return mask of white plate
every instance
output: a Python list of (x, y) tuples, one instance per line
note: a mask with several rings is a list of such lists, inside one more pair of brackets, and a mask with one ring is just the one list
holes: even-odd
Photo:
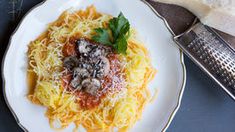
[[(26, 81), (27, 58), (26, 53), (29, 42), (37, 38), (46, 28), (48, 23), (52, 22), (57, 19), (60, 14), (67, 9), (73, 7), (77, 9), (84, 9), (89, 5), (94, 4), (97, 8), (99, 12), (108, 13), (116, 17), (120, 11), (128, 18), (132, 26), (136, 28), (139, 33), (141, 38), (150, 52), (153, 65), (159, 70), (155, 78), (149, 86), (152, 91), (157, 88), (159, 92), (156, 100), (152, 103), (147, 105), (143, 113), (142, 119), (136, 123), (136, 125), (130, 130), (136, 132), (140, 132), (144, 131), (148, 132), (166, 130), (175, 113), (179, 107), (181, 98), (183, 91), (186, 77), (185, 72), (185, 67), (183, 61), (183, 56), (179, 49), (175, 45), (169, 32), (163, 22), (146, 4), (139, 0), (47, 0), (30, 11), (23, 20), (12, 37), (7, 51), (3, 65), (4, 93), (7, 104), (14, 115), (19, 125), (25, 130), (33, 132), (48, 132), (53, 130), (49, 126), (48, 120), (44, 114), (46, 110), (44, 107), (32, 104), (26, 97), (28, 88)], [(72, 124), (64, 131), (72, 131), (73, 127)]]

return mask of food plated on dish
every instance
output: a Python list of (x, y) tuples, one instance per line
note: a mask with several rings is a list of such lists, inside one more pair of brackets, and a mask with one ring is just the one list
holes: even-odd
[(72, 12), (66, 11), (55, 22), (51, 23), (46, 31), (38, 38), (30, 43), (28, 53), (28, 77), (30, 89), (28, 97), (34, 104), (38, 104), (47, 107), (46, 116), (49, 118), (50, 126), (55, 129), (61, 129), (66, 127), (71, 123), (75, 123), (78, 128), (81, 124), (87, 131), (112, 131), (114, 127), (125, 132), (136, 123), (140, 118), (145, 105), (151, 100), (151, 95), (147, 85), (154, 77), (157, 71), (152, 66), (148, 51), (136, 38), (137, 36), (135, 30), (131, 28), (129, 22), (121, 12), (117, 17), (97, 12), (95, 6), (90, 6), (85, 10), (81, 10)]
[[(179, 106), (185, 82), (185, 72), (182, 55), (178, 48), (174, 46), (171, 36), (164, 24), (149, 7), (139, 0), (128, 1), (124, 0), (93, 0), (89, 1), (79, 0), (48, 0), (32, 9), (22, 21), (10, 40), (9, 47), (6, 53), (3, 66), (4, 92), (5, 99), (18, 124), (23, 130), (36, 132), (57, 130), (70, 131), (76, 130), (80, 131), (105, 130), (110, 131), (119, 129), (121, 131), (160, 131), (165, 130), (168, 126)], [(143, 9), (140, 13), (139, 9)]]

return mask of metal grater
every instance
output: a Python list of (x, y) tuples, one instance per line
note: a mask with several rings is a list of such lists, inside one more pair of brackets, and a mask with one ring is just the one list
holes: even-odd
[[(184, 53), (188, 56), (203, 70), (223, 88), (235, 101), (235, 52), (233, 48), (229, 46), (230, 45), (211, 28), (200, 23), (197, 18), (194, 20), (193, 25), (190, 29), (180, 35), (176, 36), (177, 31), (174, 25), (178, 22), (183, 22), (180, 17), (184, 17), (184, 14), (190, 17), (186, 9), (177, 9), (182, 13), (179, 17), (172, 16), (172, 13), (175, 15), (175, 12), (165, 12), (166, 13), (160, 14), (153, 6), (160, 7), (155, 5), (160, 3), (154, 1), (148, 0), (140, 0), (152, 9), (155, 14), (163, 20), (166, 26), (174, 37), (174, 40)], [(174, 17), (175, 20), (169, 19), (170, 17)], [(188, 23), (183, 23), (186, 24)]]
[(177, 42), (178, 46), (197, 64), (222, 87), (234, 100), (235, 98), (235, 52), (214, 30), (209, 27), (202, 24), (202, 23), (198, 23), (184, 33), (178, 36), (174, 37), (175, 42)]

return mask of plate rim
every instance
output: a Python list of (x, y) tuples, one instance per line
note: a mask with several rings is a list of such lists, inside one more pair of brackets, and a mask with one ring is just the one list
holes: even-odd
[[(47, 0), (43, 0), (43, 1), (39, 3), (34, 6), (28, 11), (26, 13), (22, 18), (15, 29), (12, 33), (10, 37), (4, 54), (2, 59), (1, 66), (2, 85), (2, 90), (4, 99), (7, 106), (13, 116), (15, 120), (18, 125), (23, 131), (28, 132), (28, 131), (20, 121), (10, 104), (7, 98), (6, 92), (5, 81), (4, 68), (6, 57), (10, 48), (11, 43), (13, 38), (18, 30), (20, 26), (24, 20), (32, 11), (41, 6), (45, 4), (46, 4)], [(181, 49), (178, 46), (178, 49), (180, 53), (180, 62), (182, 67), (183, 77), (181, 86), (177, 101), (177, 104), (171, 113), (166, 124), (164, 126), (161, 131), (164, 132), (167, 130), (177, 112), (181, 105), (181, 102), (185, 87), (186, 83), (186, 67), (184, 61), (184, 55)], [(173, 31), (170, 28), (167, 22), (164, 17), (163, 17), (152, 7), (150, 3), (149, 3), (145, 0), (140, 0), (143, 4), (147, 5), (156, 16), (161, 19), (168, 30), (172, 35), (174, 35)]]
[[(162, 132), (165, 132), (167, 130), (176, 114), (179, 109), (181, 105), (181, 102), (183, 95), (186, 83), (186, 67), (184, 61), (184, 55), (182, 50), (175, 44), (178, 48), (180, 52), (180, 59), (183, 70), (183, 80), (180, 91), (178, 97), (177, 104), (176, 106), (170, 115), (168, 119), (168, 121), (165, 126), (164, 128), (163, 126)], [(161, 19), (168, 30), (171, 34), (173, 36), (175, 36), (175, 34), (171, 28), (170, 27), (167, 21), (163, 16), (158, 13), (150, 3), (145, 0), (139, 0), (141, 1), (150, 8), (157, 17)], [(174, 40), (173, 37), (172, 40)]]

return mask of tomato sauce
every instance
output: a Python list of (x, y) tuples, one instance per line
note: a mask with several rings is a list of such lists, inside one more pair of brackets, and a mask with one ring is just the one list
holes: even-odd
[(73, 56), (77, 54), (76, 51), (76, 45), (75, 44), (67, 43), (68, 44), (64, 44), (66, 45), (64, 46), (62, 51), (64, 56), (66, 57), (69, 56)]
[[(65, 91), (71, 92), (78, 98), (77, 101), (83, 109), (91, 109), (97, 107), (101, 102), (102, 98), (103, 98), (109, 93), (113, 93), (121, 90), (122, 86), (123, 88), (124, 77), (121, 70), (121, 64), (117, 54), (113, 53), (110, 53), (107, 57), (110, 62), (110, 70), (108, 75), (101, 79), (100, 78), (101, 86), (102, 86), (101, 89), (99, 89), (96, 96), (90, 94), (85, 92), (82, 90), (78, 90), (74, 92), (74, 88), (69, 85), (72, 79), (72, 73), (67, 72), (67, 73), (63, 75), (62, 80), (62, 86), (67, 90)], [(64, 56), (77, 55), (78, 55), (76, 52), (76, 48), (75, 44), (71, 44), (69, 45), (65, 45), (63, 49)]]

